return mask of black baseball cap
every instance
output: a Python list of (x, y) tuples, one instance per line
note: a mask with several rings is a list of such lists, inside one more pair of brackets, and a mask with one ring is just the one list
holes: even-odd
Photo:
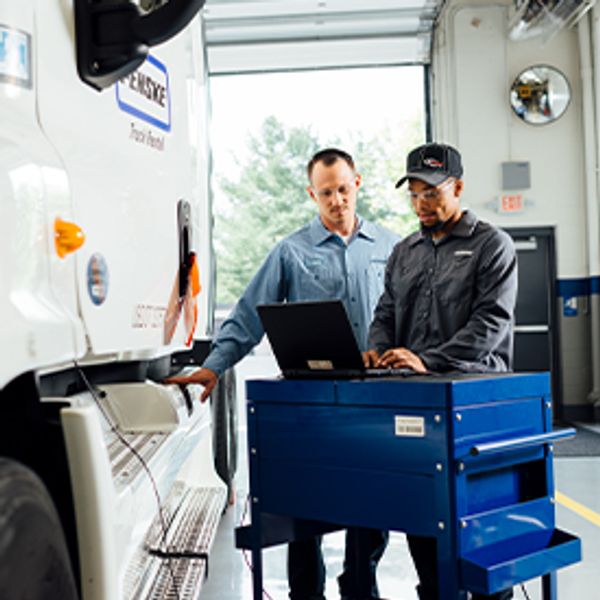
[(432, 186), (437, 186), (450, 177), (461, 178), (463, 173), (460, 153), (456, 149), (451, 146), (437, 143), (430, 143), (417, 147), (408, 154), (406, 165), (406, 173), (396, 184), (396, 188), (400, 187), (407, 179), (418, 179)]

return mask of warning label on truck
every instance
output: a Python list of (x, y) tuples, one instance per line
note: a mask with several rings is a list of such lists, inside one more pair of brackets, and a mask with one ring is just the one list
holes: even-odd
[(115, 87), (118, 106), (123, 111), (167, 132), (171, 130), (171, 104), (169, 78), (166, 66), (154, 57), (149, 55), (141, 67), (118, 82)]
[(395, 415), (395, 436), (412, 437), (425, 437), (425, 421), (423, 417), (401, 416)]
[(10, 83), (27, 88), (32, 88), (31, 44), (31, 36), (27, 33), (0, 25), (0, 82)]

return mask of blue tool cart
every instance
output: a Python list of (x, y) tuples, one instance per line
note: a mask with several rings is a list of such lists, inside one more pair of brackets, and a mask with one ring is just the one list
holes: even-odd
[(394, 530), (436, 538), (440, 595), (443, 600), (466, 599), (467, 591), (490, 594), (535, 577), (542, 577), (543, 599), (556, 600), (556, 570), (581, 560), (581, 540), (555, 527), (554, 485), (552, 463), (552, 442), (573, 434), (573, 430), (553, 431), (549, 377), (546, 373), (532, 374), (431, 376), (340, 381), (253, 380), (247, 383), (251, 513), (251, 524), (236, 531), (236, 546), (252, 550), (254, 600), (262, 599), (261, 548), (349, 526)]

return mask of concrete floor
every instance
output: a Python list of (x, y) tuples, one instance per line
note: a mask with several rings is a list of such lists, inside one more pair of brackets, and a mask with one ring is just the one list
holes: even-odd
[[(557, 523), (559, 527), (579, 536), (583, 543), (583, 562), (559, 571), (559, 600), (600, 600), (600, 519), (594, 524), (594, 515), (600, 515), (600, 458), (560, 458), (555, 460), (556, 491), (563, 493), (566, 504), (573, 500), (594, 512), (583, 517), (579, 508), (568, 508), (561, 503), (562, 496), (557, 495)], [(233, 531), (242, 521), (248, 489), (244, 442), (240, 450), (240, 469), (236, 479), (237, 501), (227, 512), (222, 520), (209, 562), (209, 575), (199, 600), (252, 600), (252, 582), (249, 558), (234, 548)], [(378, 567), (378, 579), (381, 597), (391, 600), (416, 600), (416, 576), (403, 534), (393, 533), (388, 547)], [(285, 546), (263, 551), (265, 600), (287, 600), (286, 557)], [(328, 576), (326, 592), (328, 600), (339, 599), (336, 578), (341, 571), (345, 538), (342, 532), (326, 535), (323, 544)], [(247, 377), (267, 376), (278, 372), (272, 358), (260, 355), (246, 358), (238, 367), (238, 397), (243, 402), (243, 380)], [(539, 600), (541, 596), (539, 581), (524, 584), (530, 600)], [(244, 409), (242, 405), (240, 414), (241, 436), (245, 442), (245, 428)], [(519, 588), (515, 588), (515, 599), (527, 598)]]

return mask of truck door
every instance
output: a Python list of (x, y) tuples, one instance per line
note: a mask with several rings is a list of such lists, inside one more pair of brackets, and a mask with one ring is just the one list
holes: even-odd
[(73, 13), (64, 5), (39, 0), (36, 5), (37, 27), (38, 114), (42, 128), (60, 156), (71, 192), (73, 219), (86, 234), (86, 244), (76, 256), (78, 298), (91, 351), (96, 354), (142, 351), (182, 344), (186, 335), (181, 323), (170, 341), (165, 341), (164, 322), (171, 291), (178, 285), (179, 257), (178, 204), (189, 203), (192, 221), (197, 228), (201, 218), (206, 218), (205, 152), (201, 143), (206, 133), (202, 106), (198, 103), (204, 80), (202, 56), (194, 53), (202, 39), (199, 18), (173, 39), (152, 50), (140, 69), (100, 93), (82, 82), (77, 73), (73, 28)]
[(38, 42), (32, 0), (15, 3), (3, 3), (0, 7), (0, 162), (0, 212), (3, 230), (0, 240), (0, 271), (2, 279), (0, 302), (4, 348), (0, 370), (0, 386), (24, 371), (70, 360), (83, 351), (83, 332), (77, 321), (74, 260), (59, 258), (55, 244), (55, 217), (59, 216), (67, 222), (72, 219), (68, 179), (58, 155), (41, 130), (37, 117), (39, 82), (37, 66)]

